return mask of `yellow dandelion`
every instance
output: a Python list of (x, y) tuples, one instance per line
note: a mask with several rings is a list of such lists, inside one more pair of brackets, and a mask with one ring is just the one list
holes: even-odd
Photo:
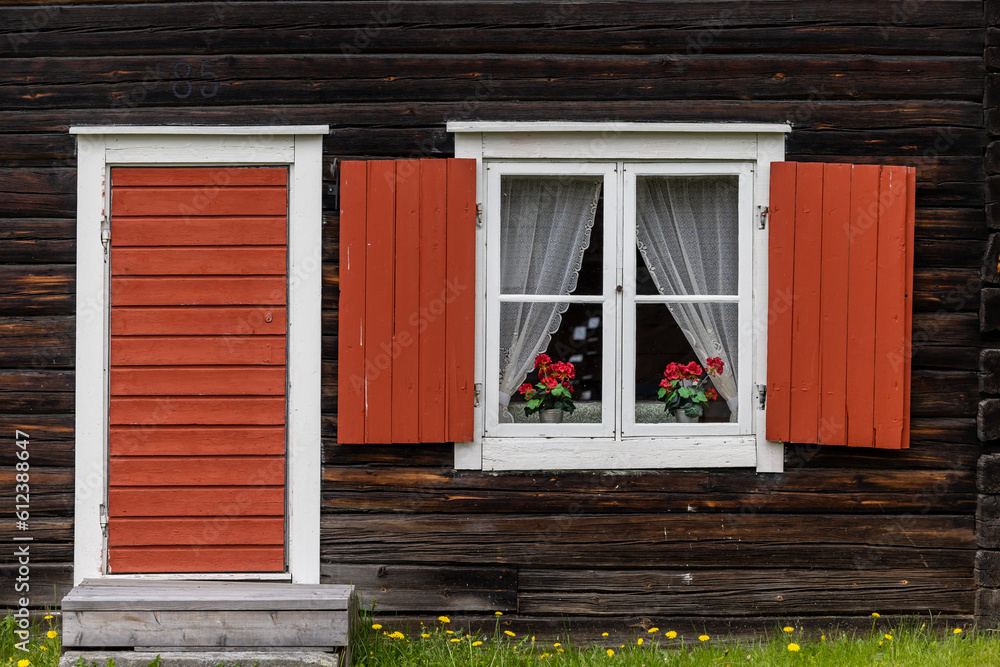
[(794, 627), (788, 626), (787, 626), (783, 628), (784, 633), (785, 632), (790, 633), (794, 631)]
[(557, 642), (553, 644), (554, 649), (555, 648), (559, 648), (561, 645), (562, 644)]
[(531, 638), (531, 642), (535, 642), (535, 636), (532, 636)]
[(497, 616), (502, 616), (503, 614), (504, 613), (500, 611), (496, 611), (495, 614)]
[(644, 639), (640, 637), (640, 638), (637, 639), (637, 645), (642, 645), (644, 640)]
[(647, 632), (650, 633), (655, 633), (659, 631), (659, 628), (655, 627), (648, 629)]
[(44, 646), (40, 646), (40, 649), (43, 651), (47, 651), (48, 649), (48, 647)]
[(872, 615), (873, 617), (878, 618), (880, 617), (880, 614), (877, 612), (873, 612)]
[(890, 634), (886, 634), (885, 633), (884, 638), (888, 640), (892, 640), (893, 638), (894, 637)]
[(560, 648), (559, 648), (556, 650), (560, 653), (564, 653), (565, 652), (564, 649)]
[(31, 665), (31, 661), (27, 659), (22, 659), (17, 662), (17, 667), (28, 667)]
[(883, 641), (879, 641), (878, 645), (879, 647), (883, 646)]
[(47, 637), (51, 639), (56, 638), (58, 635), (57, 631), (51, 630), (46, 633)]
[(665, 636), (669, 639), (673, 639), (677, 637), (677, 632), (672, 630), (667, 632), (666, 631)]
[(511, 637), (515, 637), (516, 635), (515, 633), (509, 630), (504, 630), (504, 634)]
[(477, 640), (472, 643), (472, 646), (475, 647), (482, 645), (484, 643), (481, 641)]
[(800, 651), (800, 647), (798, 644), (794, 643), (790, 643), (787, 647), (790, 652), (796, 652)]
[(607, 632), (603, 632), (602, 635), (602, 637), (608, 637), (609, 635), (609, 633)]
[(821, 635), (821, 641), (825, 641), (826, 639), (825, 635)]
[(49, 614), (50, 615), (45, 615), (44, 618), (46, 620), (52, 619), (53, 617), (53, 615)]
[(420, 635), (422, 636), (420, 637), (424, 638), (428, 638), (432, 635), (425, 633), (424, 633)]
[(953, 634), (959, 634), (963, 632), (964, 631), (960, 628), (956, 628), (953, 630)]
[(445, 632), (447, 633), (445, 634), (454, 634), (454, 631), (449, 630)]
[(701, 635), (698, 637), (699, 641), (706, 641), (710, 639), (711, 638), (707, 635)]
[(383, 626), (380, 624), (376, 623), (371, 626), (371, 628), (377, 630), (382, 629)]
[(615, 653), (614, 650), (609, 648), (609, 649), (606, 650), (606, 654), (610, 657), (614, 656)]
[(399, 639), (403, 639), (406, 637), (399, 631), (395, 631), (387, 636), (391, 637), (389, 638)]
[(441, 623), (451, 623), (450, 619), (446, 616), (439, 616), (438, 619)]
[(453, 638), (448, 641), (455, 643), (455, 642), (459, 642), (461, 640), (458, 638)]
[(551, 656), (550, 655), (549, 653), (543, 653), (540, 655), (540, 659), (545, 659)]

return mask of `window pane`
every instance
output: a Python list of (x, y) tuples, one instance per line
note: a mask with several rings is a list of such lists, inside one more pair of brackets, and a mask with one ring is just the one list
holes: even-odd
[(665, 411), (665, 403), (656, 397), (669, 363), (687, 364), (694, 361), (704, 370), (699, 376), (707, 375), (706, 361), (708, 357), (720, 357), (725, 363), (721, 377), (710, 378), (699, 385), (704, 389), (712, 389), (718, 398), (704, 406), (703, 422), (729, 422), (734, 415), (737, 383), (738, 305), (729, 303), (637, 304), (636, 309), (636, 406), (635, 423), (663, 423), (677, 421), (674, 413)]
[(536, 294), (545, 295), (600, 294), (603, 272), (601, 239), (603, 227), (600, 200), (603, 182), (601, 177), (553, 176), (503, 176), (501, 180), (500, 281), (500, 294)]
[(576, 410), (571, 414), (564, 414), (564, 423), (601, 423), (603, 389), (602, 366), (603, 325), (601, 304), (516, 303), (501, 303), (500, 326), (500, 393), (510, 395), (509, 416), (500, 409), (500, 421), (513, 421), (523, 423), (539, 423), (539, 414), (525, 415), (525, 400), (518, 390), (523, 383), (535, 384), (540, 380), (533, 364), (538, 353), (545, 352), (553, 362), (559, 361), (573, 364), (576, 376), (570, 381)]
[(637, 244), (644, 264), (659, 295), (737, 295), (739, 270), (738, 225), (738, 175), (714, 176), (640, 176), (636, 178)]

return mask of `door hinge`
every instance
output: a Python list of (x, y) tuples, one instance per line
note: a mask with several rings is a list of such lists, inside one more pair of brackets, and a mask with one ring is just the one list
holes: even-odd
[(758, 229), (762, 230), (766, 228), (766, 225), (769, 213), (769, 207), (765, 206), (758, 206)]
[(480, 399), (482, 388), (482, 383), (474, 383), (474, 407), (480, 407)]
[(766, 404), (766, 400), (767, 390), (766, 385), (762, 384), (757, 384), (758, 405), (758, 409), (761, 410), (765, 409)]
[(103, 246), (106, 252), (107, 251), (110, 238), (110, 222), (107, 216), (105, 216), (101, 223), (100, 237)]
[(103, 502), (100, 506), (100, 524), (103, 536), (107, 537), (108, 533), (108, 514), (106, 506)]
[(477, 227), (482, 227), (483, 222), (482, 219), (483, 211), (481, 203), (477, 203), (476, 208), (476, 221)]

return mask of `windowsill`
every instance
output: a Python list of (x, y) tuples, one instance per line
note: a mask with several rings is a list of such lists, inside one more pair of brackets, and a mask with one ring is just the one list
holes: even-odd
[(750, 435), (732, 437), (706, 436), (663, 438), (638, 438), (615, 442), (581, 439), (535, 438), (482, 438), (482, 469), (495, 471), (538, 470), (605, 470), (691, 468), (752, 468), (757, 465), (756, 438)]

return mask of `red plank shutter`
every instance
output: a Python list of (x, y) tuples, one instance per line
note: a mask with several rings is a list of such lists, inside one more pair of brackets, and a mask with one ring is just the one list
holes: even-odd
[(110, 391), (108, 568), (110, 573), (284, 571), (285, 495), (287, 172), (285, 168), (113, 168), (111, 179)]
[(767, 426), (768, 440), (899, 449), (909, 447), (910, 368), (915, 197), (915, 169), (909, 167), (781, 162), (772, 164), (770, 185)]
[(341, 166), (340, 273), (338, 387), (338, 442), (345, 443), (471, 442), (473, 434), (474, 365), (476, 178), (475, 161), (464, 159), (349, 161)]

